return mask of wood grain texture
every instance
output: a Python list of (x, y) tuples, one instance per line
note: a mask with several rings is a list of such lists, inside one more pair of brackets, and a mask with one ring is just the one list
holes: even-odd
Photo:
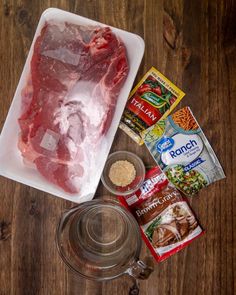
[[(235, 187), (236, 181), (236, 57), (236, 3), (232, 0), (223, 1), (155, 0), (113, 0), (70, 0), (43, 0), (39, 1), (25, 0), (0, 0), (0, 7), (0, 129), (3, 125), (17, 84), (41, 13), (48, 7), (58, 7), (138, 34), (144, 38), (146, 46), (144, 57), (136, 81), (153, 65), (186, 92), (186, 96), (180, 105), (190, 105), (199, 122), (212, 145), (224, 168), (227, 178), (210, 186), (197, 197), (189, 200), (206, 232), (204, 236), (195, 241), (189, 247), (160, 264), (155, 264), (155, 270), (148, 281), (141, 282), (140, 294), (203, 295), (233, 295), (236, 291), (236, 191)], [(126, 277), (101, 284), (74, 277), (65, 267), (59, 257), (54, 242), (55, 228), (62, 212), (73, 204), (4, 178), (0, 176), (0, 295), (78, 295), (108, 295), (113, 294), (126, 295), (132, 282)], [(127, 136), (118, 129), (112, 150), (130, 150), (141, 156), (148, 168), (155, 164), (145, 147), (139, 147)], [(96, 196), (107, 193), (100, 183)], [(144, 244), (140, 258), (150, 255)]]

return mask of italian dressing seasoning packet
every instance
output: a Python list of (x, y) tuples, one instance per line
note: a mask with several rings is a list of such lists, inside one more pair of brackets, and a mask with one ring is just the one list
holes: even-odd
[(147, 172), (144, 183), (138, 191), (131, 195), (123, 197), (119, 197), (120, 202), (133, 214), (139, 225), (143, 239), (153, 255), (155, 259), (159, 262), (167, 258), (187, 246), (191, 241), (204, 233), (188, 204), (181, 194), (168, 180), (166, 176), (159, 167), (154, 167)]
[(160, 121), (142, 133), (146, 145), (156, 162), (166, 174), (169, 180), (179, 189), (187, 195), (193, 195), (199, 192), (204, 187), (212, 183), (225, 177), (223, 170), (213, 150), (192, 113), (189, 107), (185, 107), (176, 112), (165, 119)]
[(119, 127), (123, 130), (134, 140), (139, 144), (144, 144), (140, 133), (157, 122), (158, 120), (166, 118), (171, 111), (176, 107), (185, 94), (156, 69), (153, 66), (145, 75), (132, 91), (130, 95), (120, 123)]

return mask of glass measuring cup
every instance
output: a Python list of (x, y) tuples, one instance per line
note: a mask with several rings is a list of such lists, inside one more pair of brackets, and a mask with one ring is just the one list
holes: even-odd
[(118, 201), (104, 198), (106, 199), (98, 199), (80, 204), (75, 207), (64, 212), (58, 225), (56, 236), (56, 241), (58, 250), (61, 257), (67, 266), (76, 274), (88, 279), (99, 281), (111, 280), (125, 274), (129, 275), (135, 279), (147, 279), (153, 269), (139, 259), (142, 242), (138, 225), (134, 218), (125, 208), (120, 205)]

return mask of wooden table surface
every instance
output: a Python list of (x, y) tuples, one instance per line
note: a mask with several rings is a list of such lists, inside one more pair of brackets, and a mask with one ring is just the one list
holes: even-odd
[[(155, 263), (155, 270), (148, 281), (141, 282), (141, 294), (155, 295), (160, 294), (181, 294), (185, 295), (214, 294), (235, 294), (236, 290), (236, 209), (236, 76), (236, 1), (162, 0), (119, 0), (115, 1), (103, 0), (57, 0), (43, 0), (39, 1), (25, 0), (1, 0), (0, 9), (0, 129), (3, 125), (15, 90), (41, 13), (48, 7), (58, 7), (140, 35), (144, 38), (146, 46), (144, 57), (137, 76), (137, 82), (150, 67), (154, 66), (187, 93), (181, 104), (190, 106), (207, 136), (224, 168), (227, 178), (210, 186), (190, 201), (202, 225), (206, 230), (206, 234), (192, 243), (189, 247), (160, 264)], [(0, 176), (0, 295), (27, 294), (54, 295), (127, 294), (132, 281), (125, 277), (106, 283), (96, 283), (73, 277), (63, 264), (57, 252), (54, 241), (55, 228), (62, 212), (73, 204)], [(123, 149), (135, 152), (142, 158), (147, 166), (153, 166), (154, 163), (145, 147), (139, 147), (119, 129), (116, 135), (112, 151)], [(150, 254), (144, 244), (143, 245), (141, 259)], [(107, 193), (100, 183), (96, 196)]]

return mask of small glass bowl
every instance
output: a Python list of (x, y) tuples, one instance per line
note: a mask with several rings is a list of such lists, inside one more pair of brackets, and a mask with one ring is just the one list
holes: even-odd
[[(141, 159), (136, 155), (130, 152), (126, 151), (118, 151), (109, 155), (105, 165), (101, 179), (104, 186), (112, 193), (116, 195), (120, 195), (123, 196), (128, 195), (133, 193), (140, 188), (144, 181), (145, 177), (145, 167)], [(136, 172), (136, 176), (133, 182), (128, 185), (124, 187), (118, 186), (113, 183), (110, 179), (109, 176), (109, 172), (112, 164), (120, 160), (126, 160), (134, 165)]]

